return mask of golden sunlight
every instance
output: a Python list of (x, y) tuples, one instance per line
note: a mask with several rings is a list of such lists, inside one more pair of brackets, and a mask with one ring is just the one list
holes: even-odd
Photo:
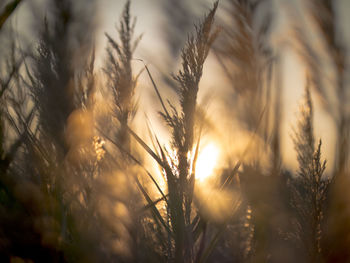
[(212, 175), (213, 171), (217, 164), (218, 157), (220, 152), (218, 147), (214, 144), (207, 144), (200, 152), (197, 160), (196, 167), (196, 179), (202, 181), (203, 181), (207, 178)]

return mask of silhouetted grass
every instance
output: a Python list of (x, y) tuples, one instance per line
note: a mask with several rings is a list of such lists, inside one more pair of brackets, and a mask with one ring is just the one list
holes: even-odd
[[(136, 21), (131, 14), (131, 1), (126, 1), (119, 20), (116, 37), (106, 33), (107, 47), (102, 71), (96, 67), (99, 54), (94, 47), (96, 2), (50, 0), (44, 21), (36, 22), (42, 26), (33, 35), (33, 45), (22, 45), (16, 35), (4, 31), (21, 1), (8, 1), (0, 6), (0, 38), (11, 44), (1, 51), (0, 64), (0, 261), (7, 262), (136, 262), (330, 262), (348, 262), (350, 257), (348, 252), (350, 227), (347, 189), (349, 185), (349, 135), (348, 46), (340, 31), (337, 3), (327, 0), (306, 2), (302, 12), (309, 27), (294, 21), (294, 43), (298, 43), (298, 51), (308, 73), (305, 101), (300, 109), (298, 121), (292, 137), (296, 152), (286, 153), (281, 142), (283, 121), (282, 82), (282, 58), (284, 49), (270, 39), (280, 11), (273, 6), (275, 1), (229, 0), (215, 3), (202, 20), (195, 24), (193, 34), (183, 32), (194, 18), (188, 15), (183, 24), (177, 20), (180, 9), (185, 14), (194, 14), (193, 10), (184, 10), (184, 2), (169, 1), (165, 5), (167, 17), (181, 33), (175, 36), (167, 35), (172, 56), (176, 55), (180, 43), (185, 43), (180, 54), (181, 63), (177, 73), (165, 76), (176, 95), (166, 100), (165, 88), (146, 64), (154, 62), (133, 57), (142, 37), (135, 35)], [(318, 94), (336, 126), (335, 168), (331, 170), (321, 156), (322, 140), (316, 141), (313, 123), (315, 109), (311, 97)], [(143, 76), (150, 82), (161, 108), (153, 111), (168, 130), (169, 138), (165, 137), (147, 121), (149, 141), (138, 125), (135, 116), (144, 110), (137, 107), (138, 89)], [(195, 167), (206, 143), (214, 133), (229, 152), (222, 152), (211, 177), (201, 181)], [(199, 99), (204, 74), (218, 79), (224, 94), (221, 116), (211, 115), (204, 110)], [(296, 172), (287, 170), (283, 160), (283, 154), (296, 154), (298, 165)], [(212, 64), (206, 62), (213, 46), (214, 61), (221, 66), (221, 75), (215, 76), (210, 72)], [(333, 75), (331, 80), (326, 79), (322, 65), (328, 65)], [(135, 63), (144, 62), (144, 70), (135, 73)], [(244, 149), (232, 158), (229, 151), (240, 147)], [(321, 40), (321, 50), (315, 45), (314, 38)], [(174, 57), (169, 68), (177, 65)]]

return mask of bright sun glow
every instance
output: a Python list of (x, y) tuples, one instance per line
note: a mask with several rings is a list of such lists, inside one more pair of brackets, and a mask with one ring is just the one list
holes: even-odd
[(213, 144), (209, 144), (202, 149), (199, 154), (196, 165), (196, 178), (201, 181), (205, 180), (207, 178), (212, 175), (213, 172), (216, 165), (217, 165), (217, 161), (219, 156), (219, 149)]

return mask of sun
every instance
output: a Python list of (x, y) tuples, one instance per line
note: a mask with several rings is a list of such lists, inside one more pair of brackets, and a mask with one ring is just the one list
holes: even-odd
[(204, 181), (207, 178), (212, 175), (215, 167), (216, 167), (219, 155), (220, 152), (218, 147), (214, 144), (208, 144), (199, 153), (196, 165), (196, 179), (200, 181)]

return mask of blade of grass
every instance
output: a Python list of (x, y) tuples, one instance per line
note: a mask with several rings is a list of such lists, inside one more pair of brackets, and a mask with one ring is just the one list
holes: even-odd
[(163, 199), (167, 202), (168, 202), (166, 196), (150, 172), (145, 168), (141, 162), (130, 153), (124, 149), (123, 148), (122, 146), (113, 140), (100, 129), (97, 126), (97, 130), (107, 139), (113, 144), (130, 158), (144, 170), (148, 176), (152, 181), (162, 196)]
[(206, 262), (212, 252), (216, 246), (221, 236), (225, 231), (226, 230), (226, 226), (222, 226), (224, 227), (221, 227), (211, 241), (208, 247), (207, 247), (198, 261), (199, 263), (203, 263)]
[(153, 158), (160, 166), (164, 168), (164, 164), (163, 162), (157, 154), (141, 139), (130, 127), (126, 126), (126, 127), (128, 131), (136, 140)]
[(135, 179), (137, 185), (144, 196), (149, 205), (152, 210), (152, 211), (156, 217), (160, 222), (168, 233), (169, 234), (172, 236), (173, 236), (173, 234), (171, 230), (162, 217), (158, 209), (156, 208), (155, 203), (150, 197), (140, 182), (136, 176)]
[(150, 122), (150, 121), (147, 115), (145, 113), (146, 123), (146, 124), (149, 136), (151, 140), (152, 145), (154, 149), (155, 152), (156, 150), (156, 153), (159, 157), (159, 151), (158, 153), (157, 148), (154, 142), (155, 133), (151, 127)]
[[(173, 236), (173, 234), (171, 230), (168, 225), (164, 222), (164, 220), (160, 214), (160, 213), (156, 207), (157, 202), (153, 201), (152, 200), (136, 176), (134, 176), (135, 181), (137, 185), (137, 186), (145, 198), (148, 204), (149, 208), (151, 208), (152, 212), (153, 216), (154, 214), (155, 221), (160, 228), (160, 224), (161, 225), (165, 228), (169, 235)], [(165, 239), (163, 236), (162, 238), (165, 243)], [(111, 160), (115, 161), (114, 159)]]
[(142, 59), (134, 59), (140, 61), (143, 63), (149, 77), (155, 90), (159, 100), (166, 115), (168, 119), (172, 122), (172, 119), (167, 109), (161, 96), (158, 88), (150, 72), (148, 67)]
[(146, 210), (147, 210), (153, 206), (154, 206), (160, 202), (165, 200), (164, 197), (160, 197), (162, 198), (159, 198), (156, 200), (151, 204), (149, 204), (143, 207), (140, 212), (142, 212)]

